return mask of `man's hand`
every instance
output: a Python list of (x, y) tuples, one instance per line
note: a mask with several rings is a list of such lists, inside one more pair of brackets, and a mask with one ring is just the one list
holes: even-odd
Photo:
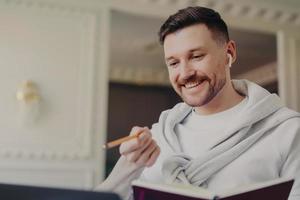
[(125, 157), (128, 162), (134, 163), (139, 167), (149, 167), (153, 165), (158, 157), (160, 153), (160, 148), (152, 138), (152, 136), (150, 131), (147, 127), (141, 128), (143, 127), (133, 127), (131, 131), (130, 135), (134, 134), (139, 133), (139, 136), (136, 138), (122, 143), (119, 149), (120, 150), (120, 154)]

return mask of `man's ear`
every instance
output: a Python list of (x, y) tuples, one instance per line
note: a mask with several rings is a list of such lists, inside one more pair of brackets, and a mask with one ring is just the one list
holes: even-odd
[(228, 66), (231, 67), (232, 65), (232, 58), (231, 54), (227, 53), (228, 59)]

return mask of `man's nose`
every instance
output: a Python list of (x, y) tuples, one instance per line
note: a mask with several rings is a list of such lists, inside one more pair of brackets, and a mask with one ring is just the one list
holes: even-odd
[(196, 74), (196, 70), (191, 65), (187, 63), (183, 63), (181, 66), (180, 74), (181, 78), (181, 79), (186, 80), (195, 75)]

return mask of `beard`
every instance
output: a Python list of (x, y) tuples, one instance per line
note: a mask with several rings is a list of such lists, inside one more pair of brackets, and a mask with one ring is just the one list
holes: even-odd
[[(213, 79), (212, 79), (207, 76), (197, 76), (191, 77), (188, 79), (184, 81), (179, 85), (181, 89), (179, 89), (179, 92), (177, 92), (182, 99), (185, 103), (192, 107), (200, 107), (205, 105), (215, 98), (224, 87), (226, 83), (226, 76), (221, 77), (217, 78), (216, 74), (215, 73)], [(202, 86), (201, 90), (194, 94), (188, 94), (186, 87), (185, 89), (185, 84), (190, 83), (194, 83), (196, 82), (200, 82)]]

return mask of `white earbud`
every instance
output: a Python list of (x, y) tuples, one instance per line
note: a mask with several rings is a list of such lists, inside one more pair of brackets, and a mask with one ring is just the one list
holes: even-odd
[(228, 58), (229, 62), (228, 60), (228, 66), (231, 67), (232, 65), (232, 58), (231, 54), (227, 53)]

